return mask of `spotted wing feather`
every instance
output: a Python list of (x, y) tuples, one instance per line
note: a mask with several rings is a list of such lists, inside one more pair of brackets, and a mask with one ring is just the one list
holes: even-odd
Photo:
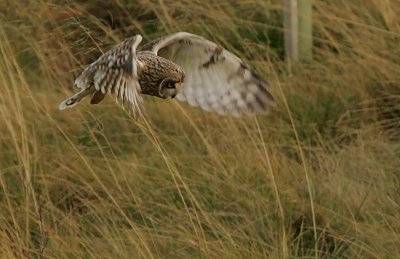
[(117, 101), (122, 103), (126, 107), (130, 113), (135, 114), (142, 109), (142, 99), (140, 96), (140, 86), (138, 80), (138, 70), (139, 64), (136, 58), (136, 50), (142, 38), (139, 34), (125, 40), (108, 51), (87, 67), (75, 81), (75, 85), (83, 91), (89, 91), (86, 89), (91, 89), (94, 94), (91, 103), (94, 104), (100, 102), (106, 94), (111, 94), (116, 96)]
[(165, 58), (169, 59), (182, 67), (186, 74), (183, 89), (177, 96), (178, 100), (187, 102), (192, 106), (200, 106), (203, 110), (210, 111), (212, 110), (220, 114), (224, 114), (228, 113), (233, 115), (238, 116), (244, 113), (250, 115), (260, 113), (267, 113), (271, 106), (275, 105), (274, 99), (270, 93), (268, 84), (251, 69), (238, 57), (215, 43), (196, 35), (184, 32), (179, 32), (162, 39), (158, 39), (145, 45), (140, 49), (143, 51), (151, 51), (156, 54)]

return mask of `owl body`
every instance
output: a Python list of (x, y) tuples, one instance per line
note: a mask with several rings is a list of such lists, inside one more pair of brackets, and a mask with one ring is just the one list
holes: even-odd
[(180, 101), (186, 101), (189, 105), (201, 108), (206, 111), (214, 111), (222, 115), (229, 114), (236, 116), (243, 114), (251, 115), (268, 112), (271, 106), (275, 105), (274, 100), (269, 91), (269, 85), (238, 57), (220, 46), (197, 35), (184, 32), (180, 32), (150, 42), (138, 49), (142, 37), (139, 35), (129, 38), (112, 48), (83, 70), (82, 74), (75, 80), (75, 85), (82, 90), (60, 104), (61, 110), (75, 105), (87, 96), (91, 96), (91, 104), (96, 104), (102, 101), (108, 93), (113, 95), (134, 115), (144, 109), (141, 94), (149, 95), (165, 99), (176, 98)]

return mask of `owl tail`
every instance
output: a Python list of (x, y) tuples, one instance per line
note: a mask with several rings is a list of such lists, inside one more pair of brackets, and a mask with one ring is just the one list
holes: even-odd
[(60, 104), (59, 109), (62, 110), (75, 106), (76, 104), (87, 96), (93, 93), (95, 90), (95, 89), (91, 87), (82, 90), (64, 101)]

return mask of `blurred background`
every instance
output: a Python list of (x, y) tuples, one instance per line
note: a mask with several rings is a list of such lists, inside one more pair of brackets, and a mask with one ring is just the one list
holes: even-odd
[[(387, 0), (316, 0), (313, 4), (313, 59), (288, 65), (284, 57), (283, 8), (281, 0), (157, 0), (64, 1), (58, 0), (2, 0), (0, 7), (0, 258), (400, 258), (400, 72), (400, 2)], [(134, 121), (110, 97), (95, 107), (84, 101), (77, 107), (60, 112), (58, 104), (73, 92), (73, 82), (85, 66), (124, 38), (141, 33), (145, 42), (178, 30), (196, 33), (216, 42), (240, 56), (270, 83), (278, 106), (267, 116), (236, 118), (207, 113), (182, 103), (146, 97), (146, 107), (151, 119), (151, 128)]]

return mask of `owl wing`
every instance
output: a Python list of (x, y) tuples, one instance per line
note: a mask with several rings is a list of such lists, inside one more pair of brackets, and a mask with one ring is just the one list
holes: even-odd
[(215, 43), (197, 35), (184, 32), (180, 32), (175, 34), (149, 42), (140, 49), (142, 51), (150, 51), (158, 55), (171, 60), (181, 66), (186, 74), (182, 91), (178, 94), (176, 98), (181, 101), (185, 101), (195, 107), (199, 106), (204, 110), (208, 111), (212, 110), (222, 115), (228, 113), (237, 116), (241, 115), (242, 113), (250, 115), (258, 113), (267, 113), (271, 107), (275, 105), (274, 99), (268, 90), (269, 86), (266, 82), (253, 71), (238, 57)]
[[(99, 57), (96, 61), (89, 65), (75, 81), (75, 85), (82, 90), (81, 92), (60, 104), (60, 110), (74, 105), (78, 98), (72, 99), (80, 94), (85, 98), (85, 94), (94, 94), (90, 103), (97, 103), (101, 101), (106, 94), (112, 94), (116, 96), (117, 102), (121, 102), (128, 110), (131, 114), (135, 115), (138, 111), (143, 109), (142, 103), (142, 99), (140, 95), (140, 86), (138, 80), (138, 71), (140, 64), (136, 57), (136, 50), (142, 39), (141, 35), (137, 35), (133, 37), (128, 38)], [(68, 104), (68, 100), (74, 100), (76, 101)]]

